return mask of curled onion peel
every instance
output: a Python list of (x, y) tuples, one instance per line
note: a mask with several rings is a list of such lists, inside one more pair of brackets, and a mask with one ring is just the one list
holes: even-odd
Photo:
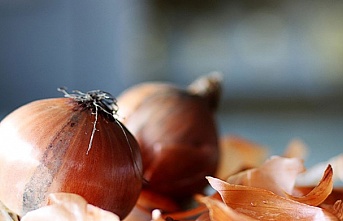
[[(210, 197), (198, 196), (197, 199), (198, 201), (203, 203), (207, 206), (209, 211), (208, 212), (209, 220), (224, 221), (224, 220), (231, 221), (243, 221), (241, 220), (248, 221), (256, 221), (258, 220), (241, 213), (239, 213), (223, 203), (222, 201), (214, 199)], [(200, 216), (199, 221), (201, 221), (201, 217)]]
[(268, 190), (255, 187), (231, 184), (216, 178), (211, 177), (207, 177), (211, 186), (220, 193), (223, 201), (226, 205), (238, 212), (260, 220), (298, 220), (311, 221), (334, 220), (338, 219), (331, 213), (321, 208), (308, 205), (282, 197)]
[(117, 214), (122, 220), (131, 210), (137, 201), (142, 185), (142, 167), (141, 156), (138, 144), (130, 132), (115, 118), (116, 108), (115, 100), (110, 94), (100, 91), (93, 91), (86, 93), (78, 92), (74, 94), (69, 94), (63, 90), (67, 98), (54, 98), (35, 101), (25, 105), (14, 111), (4, 118), (0, 125), (0, 200), (10, 209), (21, 216), (46, 204), (47, 197), (50, 193), (59, 192), (75, 193), (85, 198), (89, 203)]
[(65, 193), (53, 193), (48, 195), (48, 205), (40, 208), (36, 210), (31, 211), (21, 218), (21, 221), (47, 221), (45, 220), (54, 221), (83, 221), (85, 220), (90, 221), (119, 221), (119, 217), (111, 212), (104, 210), (87, 203), (84, 198), (80, 196), (75, 194)]

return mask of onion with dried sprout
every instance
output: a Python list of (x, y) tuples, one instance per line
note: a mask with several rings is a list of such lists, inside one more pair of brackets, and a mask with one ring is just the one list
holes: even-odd
[(152, 192), (172, 199), (176, 201), (181, 201), (196, 193), (201, 193), (208, 184), (204, 176), (210, 174), (214, 174), (217, 168), (218, 160), (218, 138), (215, 118), (215, 114), (219, 101), (221, 85), (221, 75), (215, 73), (200, 78), (195, 81), (186, 88), (181, 88), (169, 83), (148, 82), (136, 85), (123, 92), (118, 98), (118, 104), (120, 108), (117, 114), (124, 119), (122, 121), (133, 134), (136, 138), (140, 146), (142, 154), (144, 177), (147, 181), (146, 185), (143, 184), (143, 191)]
[(117, 106), (115, 98), (108, 93), (98, 90), (85, 93), (77, 91), (73, 94), (69, 94), (63, 89), (59, 89), (65, 93), (65, 98), (54, 98), (35, 101), (25, 105), (14, 111), (4, 118), (0, 125), (0, 199), (8, 208), (21, 216), (46, 204), (47, 197), (50, 193), (59, 192), (75, 193), (85, 198), (89, 203), (117, 214), (122, 220), (131, 210), (137, 201), (142, 185), (142, 162), (139, 145), (130, 132), (116, 119)]

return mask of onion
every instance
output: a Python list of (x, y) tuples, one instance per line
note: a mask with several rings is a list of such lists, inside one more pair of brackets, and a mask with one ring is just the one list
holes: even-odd
[(117, 120), (115, 115), (117, 110), (116, 100), (109, 94), (101, 91), (91, 91), (87, 93), (75, 92), (75, 94), (68, 94), (65, 90), (61, 89), (65, 94), (66, 98), (54, 98), (35, 101), (25, 105), (14, 111), (4, 118), (0, 125), (0, 200), (11, 210), (21, 216), (30, 211), (46, 205), (47, 198), (50, 193), (59, 192), (75, 193), (85, 198), (89, 203), (116, 214), (122, 219), (132, 210), (138, 198), (142, 185), (142, 162), (139, 145), (130, 132)]
[(173, 199), (176, 201), (183, 201), (191, 196), (195, 193), (201, 193), (208, 183), (204, 176), (210, 174), (214, 174), (216, 170), (218, 162), (218, 138), (215, 117), (215, 112), (219, 102), (220, 92), (220, 77), (217, 73), (202, 77), (191, 84), (185, 89), (166, 83), (150, 82), (138, 84), (128, 89), (118, 96), (118, 104), (120, 108), (117, 115), (123, 117), (122, 121), (133, 134), (136, 138), (141, 149), (143, 164), (144, 178), (147, 182), (143, 186), (143, 191), (153, 192)]

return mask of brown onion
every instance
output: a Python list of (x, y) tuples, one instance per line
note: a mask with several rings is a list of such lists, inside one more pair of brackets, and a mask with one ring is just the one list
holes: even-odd
[(220, 94), (220, 79), (217, 73), (202, 77), (191, 84), (186, 89), (178, 87), (174, 85), (165, 83), (149, 82), (136, 85), (123, 92), (118, 98), (118, 104), (120, 107), (118, 115), (123, 118), (123, 122), (136, 138), (140, 146), (142, 154), (144, 177), (147, 181), (146, 185), (143, 184), (143, 190), (153, 192), (176, 200), (177, 201), (183, 200), (196, 193), (202, 192), (208, 183), (204, 177), (210, 174), (214, 174), (216, 170), (218, 161), (218, 138), (215, 117), (215, 112), (218, 105)]
[(140, 150), (137, 142), (130, 132), (114, 117), (117, 110), (116, 101), (110, 94), (100, 91), (93, 91), (86, 93), (78, 92), (74, 94), (69, 94), (63, 90), (67, 98), (56, 98), (40, 100), (30, 103), (19, 108), (4, 118), (0, 125), (0, 200), (11, 210), (19, 215), (23, 215), (30, 211), (45, 205), (49, 193), (60, 192), (75, 193), (85, 198), (89, 203), (116, 214), (122, 219), (132, 210), (138, 198), (142, 185), (142, 164)]

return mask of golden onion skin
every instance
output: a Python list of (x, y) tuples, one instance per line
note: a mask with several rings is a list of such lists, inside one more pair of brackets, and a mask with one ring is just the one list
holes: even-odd
[(140, 146), (143, 160), (144, 178), (148, 181), (143, 187), (143, 191), (150, 191), (179, 201), (187, 198), (196, 193), (201, 193), (208, 183), (204, 176), (214, 174), (217, 168), (219, 155), (218, 138), (214, 113), (218, 102), (219, 93), (215, 87), (215, 94), (206, 93), (198, 94), (197, 91), (202, 91), (192, 85), (192, 90), (188, 89), (184, 90), (173, 85), (164, 83), (147, 82), (136, 85), (126, 90), (118, 98), (118, 104), (120, 107), (118, 115), (123, 118), (123, 122), (136, 138)]
[(115, 213), (122, 219), (131, 211), (137, 201), (142, 185), (142, 163), (140, 151), (138, 144), (130, 132), (114, 118), (103, 112), (98, 110), (97, 120), (95, 125), (96, 129), (89, 151), (88, 150), (95, 120), (95, 110), (82, 105), (71, 98), (54, 98), (32, 102), (17, 109), (4, 118), (0, 125), (0, 200), (11, 210), (21, 216), (30, 211), (46, 205), (46, 199), (49, 193), (58, 192), (66, 192), (78, 194), (85, 198), (89, 203)]

